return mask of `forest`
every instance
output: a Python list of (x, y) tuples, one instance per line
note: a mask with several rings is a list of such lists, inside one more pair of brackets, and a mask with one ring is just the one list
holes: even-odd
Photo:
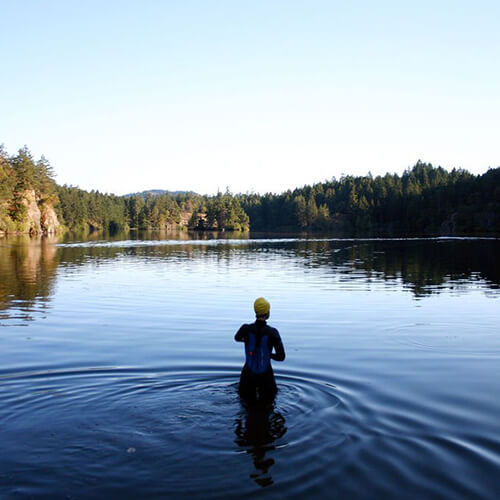
[[(345, 236), (496, 235), (500, 234), (500, 168), (490, 169), (482, 175), (474, 175), (463, 169), (448, 170), (419, 161), (401, 175), (388, 173), (383, 176), (344, 176), (277, 194), (233, 194), (228, 191), (211, 196), (192, 193), (138, 193), (123, 196), (84, 190), (77, 187), (56, 184), (54, 171), (46, 158), (34, 159), (27, 147), (22, 148), (12, 157), (0, 146), (0, 233), (62, 231), (115, 231), (129, 229), (179, 229), (234, 231), (312, 232), (334, 233)], [(40, 218), (39, 226), (30, 219), (34, 211)], [(57, 217), (49, 215), (52, 209)]]
[(240, 196), (242, 206), (250, 218), (252, 230), (267, 231), (276, 228), (293, 231), (335, 231), (355, 236), (409, 236), (451, 234), (500, 234), (500, 168), (490, 169), (482, 175), (474, 175), (462, 169), (454, 169), (449, 172), (443, 168), (419, 161), (412, 168), (408, 168), (402, 175), (388, 173), (383, 176), (347, 176), (285, 192), (281, 194), (249, 195)]

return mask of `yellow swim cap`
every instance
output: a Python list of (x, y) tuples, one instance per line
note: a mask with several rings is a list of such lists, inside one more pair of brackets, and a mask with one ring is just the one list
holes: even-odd
[(254, 309), (257, 316), (263, 316), (269, 313), (270, 311), (270, 304), (265, 298), (261, 297), (255, 300), (254, 305)]

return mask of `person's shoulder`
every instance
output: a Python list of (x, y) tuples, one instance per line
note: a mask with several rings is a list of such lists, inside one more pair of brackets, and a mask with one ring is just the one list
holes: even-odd
[(268, 331), (274, 335), (279, 337), (279, 332), (276, 328), (271, 326), (272, 325), (267, 324), (266, 326), (268, 329)]

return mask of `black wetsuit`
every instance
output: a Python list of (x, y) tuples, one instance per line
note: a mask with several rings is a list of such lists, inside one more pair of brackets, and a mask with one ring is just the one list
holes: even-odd
[[(277, 388), (270, 359), (268, 366), (265, 372), (261, 374), (255, 374), (250, 371), (245, 362), (240, 377), (239, 392), (242, 397), (248, 401), (263, 400), (272, 400), (277, 392)], [(285, 358), (285, 351), (278, 330), (268, 325), (265, 320), (258, 319), (253, 324), (243, 324), (235, 335), (235, 340), (247, 344), (249, 331), (253, 331), (259, 343), (262, 336), (266, 334), (271, 359), (282, 362)]]

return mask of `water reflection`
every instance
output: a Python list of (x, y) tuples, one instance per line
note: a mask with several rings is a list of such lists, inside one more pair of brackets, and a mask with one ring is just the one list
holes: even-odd
[[(48, 308), (49, 298), (53, 294), (58, 263), (58, 253), (53, 238), (40, 238), (32, 239), (25, 237), (18, 237), (5, 240), (0, 248), (0, 311), (16, 310), (14, 317), (21, 320), (32, 320), (31, 312), (36, 308)], [(6, 319), (9, 315), (0, 313), (0, 319)]]
[(467, 288), (469, 280), (485, 280), (488, 288), (497, 289), (500, 285), (500, 266), (497, 259), (500, 249), (500, 240), (438, 238), (434, 239), (389, 240), (354, 240), (342, 242), (320, 241), (304, 241), (297, 245), (297, 254), (303, 257), (307, 266), (314, 268), (328, 267), (346, 275), (350, 275), (367, 280), (374, 278), (389, 281), (398, 279), (418, 297), (438, 292), (440, 287), (444, 285), (454, 289)]
[(275, 463), (274, 458), (265, 454), (275, 449), (275, 441), (285, 435), (287, 431), (286, 421), (283, 415), (275, 409), (274, 404), (257, 404), (247, 405), (242, 402), (242, 410), (235, 423), (235, 431), (236, 437), (235, 442), (251, 456), (255, 470), (249, 475), (259, 486), (264, 487), (271, 486), (274, 482), (270, 470)]
[(237, 266), (251, 268), (266, 259), (275, 259), (283, 269), (293, 269), (294, 273), (314, 272), (316, 278), (326, 279), (325, 283), (364, 284), (369, 288), (375, 282), (410, 290), (416, 299), (445, 290), (465, 291), (471, 289), (471, 283), (478, 283), (485, 292), (496, 290), (500, 287), (500, 268), (497, 257), (500, 253), (500, 240), (493, 239), (351, 240), (327, 239), (248, 239), (248, 235), (220, 235), (209, 233), (197, 234), (182, 232), (174, 235), (158, 232), (142, 233), (136, 232), (112, 236), (108, 239), (96, 234), (76, 243), (67, 236), (48, 238), (17, 237), (0, 239), (0, 312), (0, 321), (15, 318), (25, 321), (32, 319), (34, 310), (46, 308), (54, 292), (58, 267), (74, 270), (83, 266), (125, 261), (152, 264), (169, 262), (186, 266), (195, 261), (203, 264)]

